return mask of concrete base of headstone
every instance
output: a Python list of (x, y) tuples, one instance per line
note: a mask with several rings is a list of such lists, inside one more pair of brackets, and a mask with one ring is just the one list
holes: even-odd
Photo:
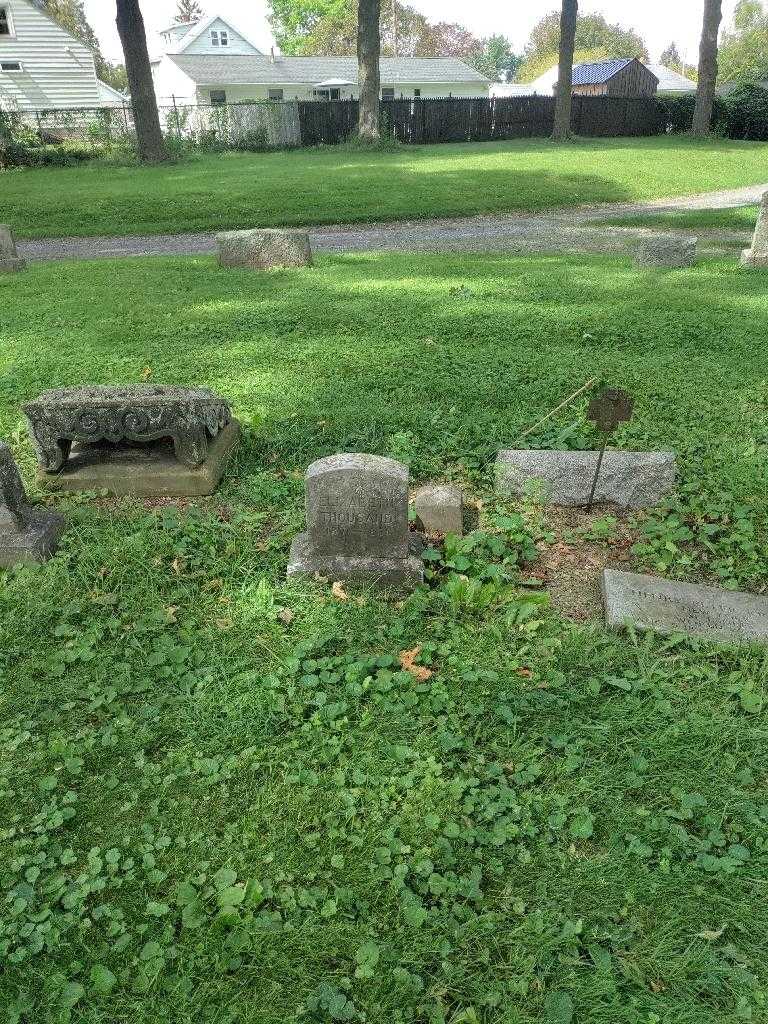
[[(599, 454), (594, 451), (504, 450), (499, 453), (496, 463), (496, 490), (505, 496), (522, 496), (538, 484), (541, 500), (546, 504), (569, 506), (587, 505)], [(606, 451), (603, 461), (594, 500), (596, 504), (610, 503), (623, 508), (639, 509), (653, 506), (674, 487), (676, 470), (675, 455), (665, 452)]]
[(421, 487), (416, 493), (414, 498), (415, 512), (426, 534), (453, 534), (459, 536), (463, 535), (463, 502), (461, 489), (451, 484), (431, 484)]
[(123, 443), (112, 445), (108, 443), (74, 444), (69, 457), (60, 473), (50, 473), (37, 469), (37, 483), (50, 491), (108, 491), (111, 495), (143, 497), (167, 496), (172, 497), (201, 496), (212, 494), (223, 477), (229, 457), (238, 440), (240, 423), (233, 418), (209, 443), (208, 455), (203, 465), (192, 467), (180, 463), (175, 455), (172, 442), (164, 439), (149, 443)]
[(713, 587), (667, 580), (646, 575), (606, 569), (601, 578), (607, 625), (619, 627), (629, 624), (637, 628), (666, 634), (681, 633), (724, 642), (739, 642), (768, 641), (768, 598)]
[(295, 536), (291, 546), (287, 573), (288, 577), (318, 575), (333, 581), (360, 583), (382, 587), (412, 587), (424, 582), (424, 569), (422, 560), (419, 556), (419, 546), (417, 538), (413, 540), (413, 553), (405, 559), (358, 555), (332, 554), (319, 554), (314, 550), (308, 532)]
[(55, 552), (61, 535), (65, 527), (65, 520), (63, 516), (42, 510), (34, 509), (27, 513), (29, 517), (24, 529), (15, 533), (0, 533), (0, 567), (7, 568), (17, 564), (32, 563), (45, 560)]
[(243, 268), (259, 270), (308, 266), (313, 262), (308, 231), (296, 229), (254, 229), (221, 233), (216, 236), (219, 265), (228, 268)]
[(752, 249), (746, 249), (742, 251), (740, 263), (744, 267), (755, 268), (753, 267), (763, 268), (768, 267), (768, 252), (759, 252)]
[(9, 256), (0, 256), (0, 273), (10, 273), (19, 272), (25, 269), (26, 265), (25, 260), (19, 257)]
[(693, 266), (696, 259), (697, 238), (686, 238), (659, 236), (655, 236), (642, 241), (638, 247), (635, 256), (636, 266), (643, 267), (682, 268)]

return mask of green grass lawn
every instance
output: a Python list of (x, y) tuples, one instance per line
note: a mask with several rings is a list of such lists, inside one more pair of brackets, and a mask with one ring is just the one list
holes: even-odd
[(753, 232), (755, 227), (758, 207), (754, 205), (716, 210), (682, 211), (669, 211), (650, 214), (627, 216), (617, 216), (606, 219), (603, 223), (619, 225), (625, 227), (645, 227), (658, 229), (685, 230), (716, 230)]
[(768, 145), (717, 140), (703, 142), (678, 137), (581, 141), (565, 148), (540, 140), (477, 144), (404, 147), (393, 152), (368, 153), (341, 147), (266, 154), (214, 154), (163, 167), (89, 165), (66, 169), (48, 168), (9, 172), (2, 175), (3, 219), (11, 223), (20, 237), (178, 232), (271, 225), (302, 225), (533, 210), (588, 203), (657, 198), (762, 183), (768, 178)]
[[(636, 394), (636, 418), (616, 438), (622, 447), (675, 449), (681, 462), (678, 495), (634, 525), (639, 541), (628, 565), (765, 592), (768, 587), (768, 372), (766, 275), (711, 260), (685, 271), (640, 273), (624, 258), (365, 255), (320, 258), (315, 269), (264, 274), (218, 270), (210, 258), (45, 264), (0, 280), (0, 423), (31, 484), (33, 461), (18, 405), (47, 386), (148, 380), (208, 385), (228, 396), (245, 426), (243, 444), (218, 495), (193, 506), (81, 497), (45, 498), (70, 519), (62, 550), (49, 563), (0, 575), (0, 955), (0, 1004), (7, 1020), (27, 1024), (275, 1024), (344, 1021), (384, 1024), (722, 1024), (765, 1020), (768, 1012), (768, 729), (764, 702), (766, 651), (608, 632), (599, 621), (569, 622), (542, 602), (542, 588), (523, 584), (522, 563), (552, 546), (549, 527), (535, 507), (500, 507), (488, 489), (493, 454), (593, 374)], [(402, 602), (352, 591), (344, 601), (321, 582), (285, 582), (289, 540), (303, 525), (303, 472), (311, 459), (340, 450), (379, 452), (410, 461), (414, 480), (447, 475), (484, 502), (479, 529), (457, 549), (433, 550), (429, 584)], [(563, 413), (527, 441), (533, 446), (592, 446), (581, 406)], [(428, 680), (400, 670), (399, 654), (419, 646)], [(609, 544), (614, 526), (601, 514), (592, 532)]]

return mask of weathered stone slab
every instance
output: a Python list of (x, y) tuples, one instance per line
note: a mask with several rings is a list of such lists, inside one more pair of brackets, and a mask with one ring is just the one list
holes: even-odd
[(425, 532), (429, 534), (453, 534), (461, 537), (463, 531), (463, 500), (460, 488), (452, 484), (436, 484), (423, 485), (416, 493), (414, 499), (415, 510)]
[(768, 191), (763, 196), (759, 207), (758, 216), (751, 247), (742, 251), (741, 264), (746, 267), (768, 267)]
[(239, 436), (239, 422), (232, 418), (209, 443), (207, 459), (200, 465), (191, 467), (179, 462), (170, 439), (161, 439), (144, 444), (126, 443), (115, 444), (105, 441), (93, 444), (75, 444), (64, 467), (57, 473), (50, 473), (38, 468), (37, 483), (46, 490), (67, 492), (107, 490), (111, 495), (143, 497), (166, 496), (180, 497), (209, 495), (214, 492), (223, 477), (228, 460)]
[(65, 524), (63, 516), (30, 506), (20, 475), (8, 447), (0, 441), (0, 567), (9, 567), (19, 563), (40, 561), (48, 557), (55, 551)]
[(366, 581), (383, 585), (416, 583), (423, 578), (423, 567), (420, 559), (413, 554), (408, 526), (408, 468), (394, 460), (367, 454), (343, 453), (315, 461), (308, 469), (305, 480), (307, 531), (293, 540), (287, 575), (316, 574), (338, 580)]
[(696, 257), (697, 238), (684, 238), (673, 236), (656, 235), (642, 240), (637, 249), (635, 259), (637, 265), (641, 267), (684, 268), (694, 265)]
[(66, 464), (73, 441), (88, 445), (106, 441), (116, 444), (123, 441), (145, 443), (163, 438), (172, 439), (176, 458), (190, 468), (201, 466), (208, 457), (209, 442), (231, 419), (231, 409), (224, 399), (207, 389), (156, 385), (133, 384), (119, 387), (97, 386), (51, 389), (23, 407), (41, 470), (54, 474)]
[(607, 624), (618, 628), (627, 624), (665, 634), (682, 633), (718, 641), (735, 642), (768, 641), (768, 598), (707, 586), (666, 580), (646, 575), (607, 569), (603, 571), (602, 586)]
[[(507, 495), (521, 496), (532, 482), (540, 482), (542, 501), (548, 504), (574, 506), (587, 505), (599, 455), (598, 451), (501, 450), (496, 460), (496, 487), (498, 492)], [(670, 452), (640, 452), (607, 450), (604, 457), (594, 500), (596, 504), (611, 503), (623, 508), (643, 508), (653, 506), (675, 486), (676, 457)]]
[(26, 264), (24, 260), (18, 256), (15, 240), (11, 227), (5, 224), (0, 224), (0, 273), (18, 272), (24, 269)]
[(253, 229), (220, 233), (216, 237), (219, 265), (226, 268), (238, 267), (259, 270), (266, 270), (274, 268), (297, 267), (312, 265), (312, 255), (308, 232), (300, 229)]

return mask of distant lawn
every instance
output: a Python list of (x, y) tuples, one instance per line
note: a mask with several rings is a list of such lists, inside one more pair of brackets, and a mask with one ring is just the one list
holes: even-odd
[(600, 223), (610, 224), (625, 227), (642, 227), (678, 230), (688, 230), (705, 229), (729, 231), (754, 231), (758, 207), (754, 205), (740, 207), (717, 210), (685, 211), (669, 211), (643, 215), (621, 216), (610, 217)]
[[(148, 380), (209, 385), (229, 397), (246, 431), (219, 494), (191, 506), (81, 496), (47, 499), (70, 518), (63, 548), (48, 564), (0, 575), (0, 1018), (14, 1024), (727, 1024), (764, 1021), (768, 996), (768, 731), (766, 651), (609, 631), (598, 621), (572, 622), (542, 603), (542, 588), (517, 565), (525, 559), (567, 560), (569, 546), (552, 544), (536, 507), (494, 503), (489, 477), (492, 456), (592, 374), (633, 391), (636, 416), (614, 439), (620, 447), (673, 449), (681, 465), (677, 494), (635, 527), (641, 544), (626, 564), (765, 592), (768, 585), (768, 274), (710, 260), (680, 272), (642, 272), (616, 258), (389, 255), (321, 256), (312, 270), (266, 274), (218, 270), (210, 257), (44, 264), (0, 280), (0, 426), (31, 481), (33, 460), (18, 404), (46, 386)], [(304, 525), (302, 474), (310, 460), (340, 450), (378, 452), (410, 461), (414, 481), (452, 476), (482, 505), (480, 528), (458, 551), (429, 553), (438, 574), (404, 602), (284, 578), (290, 538)], [(580, 403), (527, 438), (532, 447), (593, 446)], [(601, 515), (593, 526), (600, 552), (614, 551), (615, 525)], [(418, 648), (426, 679), (401, 670), (400, 655)], [(577, 585), (590, 568), (586, 559), (575, 563)]]
[(406, 147), (393, 152), (364, 153), (344, 148), (315, 149), (284, 153), (207, 155), (162, 167), (108, 166), (100, 165), (13, 171), (0, 175), (2, 219), (11, 223), (20, 237), (183, 232), (270, 225), (307, 225), (546, 209), (577, 204), (651, 199), (760, 183), (768, 180), (768, 145), (717, 140), (705, 142), (676, 138), (586, 140), (562, 148), (540, 140), (477, 144)]

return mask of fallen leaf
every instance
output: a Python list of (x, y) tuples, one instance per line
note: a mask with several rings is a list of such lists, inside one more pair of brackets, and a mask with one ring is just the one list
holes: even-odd
[(411, 650), (405, 650), (400, 652), (398, 656), (402, 667), (416, 679), (421, 682), (425, 681), (433, 675), (433, 672), (424, 666), (415, 665), (415, 660), (421, 652), (421, 645), (418, 645)]
[(289, 608), (285, 607), (278, 612), (278, 619), (284, 623), (284, 624), (288, 625), (294, 620), (295, 616), (293, 612)]
[(667, 986), (660, 980), (652, 980), (650, 983), (650, 987), (653, 992), (657, 993), (665, 991)]
[(165, 610), (168, 622), (176, 623), (177, 621), (176, 613), (178, 610), (178, 606), (168, 606)]
[(145, 381), (152, 376), (153, 371), (151, 367), (147, 366), (142, 370), (141, 377), (142, 380)]
[(182, 568), (182, 564), (180, 559), (177, 557), (172, 561), (171, 567), (176, 574), (180, 575)]
[(217, 619), (216, 618), (215, 623), (218, 629), (224, 631), (231, 629), (233, 627), (233, 623), (231, 619), (227, 618)]
[(332, 583), (331, 591), (333, 596), (339, 600), (348, 600), (348, 595), (341, 582), (337, 581)]
[(529, 668), (521, 667), (516, 670), (516, 673), (520, 676), (526, 678), (531, 678), (533, 674)]
[(709, 941), (714, 941), (721, 937), (726, 929), (726, 925), (722, 925), (718, 930), (707, 930), (697, 933), (697, 937)]

